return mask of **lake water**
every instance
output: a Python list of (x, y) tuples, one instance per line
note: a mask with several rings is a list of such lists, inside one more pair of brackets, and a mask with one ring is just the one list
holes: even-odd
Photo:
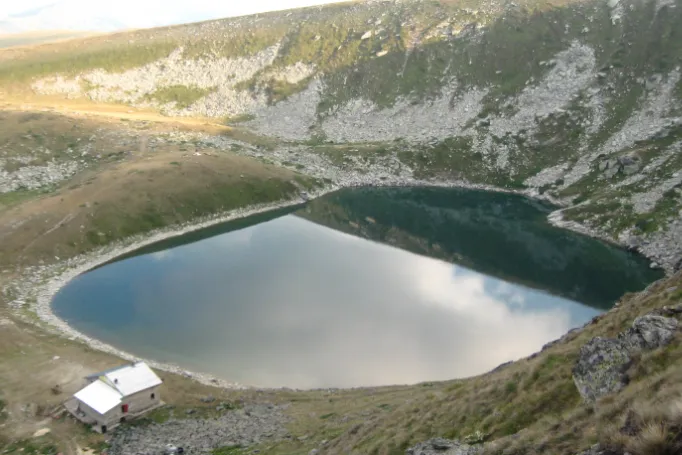
[(284, 210), (214, 227), (153, 245), (80, 276), (65, 286), (54, 299), (53, 310), (78, 330), (132, 353), (214, 375), (242, 384), (269, 387), (342, 387), (408, 383), (464, 377), (481, 373), (507, 361), (525, 356), (605, 310), (624, 292), (637, 290), (659, 277), (641, 257), (595, 240), (549, 226), (545, 220), (551, 207), (517, 196), (459, 189), (352, 189), (327, 195), (293, 212)]

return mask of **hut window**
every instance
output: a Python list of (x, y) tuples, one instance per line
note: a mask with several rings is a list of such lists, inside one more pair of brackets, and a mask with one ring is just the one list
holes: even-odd
[(155, 393), (151, 393), (151, 399), (155, 399)]

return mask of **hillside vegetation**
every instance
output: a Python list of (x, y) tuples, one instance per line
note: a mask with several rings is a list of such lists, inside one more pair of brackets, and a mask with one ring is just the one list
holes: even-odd
[(0, 34), (0, 49), (3, 48), (34, 45), (83, 37), (89, 35), (93, 34), (89, 32), (84, 32), (60, 30), (53, 31), (30, 32), (20, 33)]
[[(682, 0), (424, 0), (381, 1), (371, 0), (102, 36), (0, 50), (0, 337), (0, 440), (8, 454), (76, 454), (87, 446), (102, 452), (104, 442), (67, 421), (46, 419), (64, 397), (49, 391), (58, 382), (67, 394), (76, 390), (83, 372), (118, 364), (118, 359), (45, 332), (32, 309), (49, 277), (79, 256), (130, 243), (133, 238), (256, 204), (300, 201), (318, 189), (368, 185), (458, 185), (519, 192), (554, 202), (541, 208), (553, 223), (611, 240), (647, 255), (668, 276), (641, 293), (624, 295), (616, 307), (536, 354), (475, 378), (409, 386), (343, 390), (227, 390), (198, 384), (183, 375), (164, 374), (167, 406), (126, 431), (133, 439), (156, 425), (217, 418), (226, 412), (247, 416), (245, 405), (274, 406), (286, 416), (286, 436), (204, 449), (217, 455), (329, 453), (395, 455), (422, 441), (436, 437), (454, 438), (472, 445), (446, 454), (500, 454), (669, 455), (682, 451), (681, 331), (675, 331), (656, 349), (635, 352), (618, 380), (629, 379), (619, 392), (590, 401), (582, 397), (571, 376), (582, 347), (595, 336), (619, 340), (637, 317), (654, 312), (671, 325), (680, 318), (682, 250)], [(473, 263), (471, 249), (490, 247), (491, 242), (437, 243), (440, 220), (419, 203), (396, 215), (367, 221), (366, 208), (392, 205), (367, 193), (359, 199), (337, 199), (327, 205), (312, 200), (306, 217), (353, 234), (399, 243), (407, 249), (465, 263), (501, 277), (514, 272), (515, 262)], [(571, 293), (576, 284), (539, 260), (537, 277), (553, 281), (552, 292)], [(596, 267), (611, 263), (587, 239), (581, 247)], [(464, 232), (484, 231), (491, 218), (461, 221)], [(607, 283), (598, 284), (594, 301), (614, 298)], [(631, 276), (633, 288), (663, 272), (656, 270), (645, 276)], [(510, 212), (509, 229), (528, 234)], [(32, 438), (43, 425), (53, 433)], [(203, 400), (209, 393), (226, 406)]]
[[(341, 158), (352, 157), (353, 150), (371, 143), (375, 156), (400, 163), (399, 177), (443, 182), (458, 181), (522, 190), (555, 198), (570, 207), (559, 215), (567, 225), (575, 221), (603, 235), (639, 249), (670, 271), (675, 267), (682, 247), (669, 248), (682, 228), (677, 219), (682, 181), (682, 76), (682, 9), (679, 1), (622, 0), (618, 1), (543, 2), (530, 0), (517, 2), (427, 1), (350, 3), (89, 38), (85, 40), (0, 52), (0, 82), (5, 99), (80, 100), (97, 103), (122, 103), (179, 117), (209, 117), (270, 138), (281, 146), (298, 146), (301, 156), (329, 158), (338, 145), (348, 144)], [(347, 168), (354, 163), (336, 162)]]

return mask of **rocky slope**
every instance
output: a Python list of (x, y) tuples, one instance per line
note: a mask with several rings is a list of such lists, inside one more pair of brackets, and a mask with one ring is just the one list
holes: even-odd
[[(95, 122), (31, 119), (30, 115), (3, 114), (0, 135), (0, 214), (5, 222), (0, 230), (3, 285), (23, 272), (35, 274), (46, 265), (131, 236), (226, 209), (258, 202), (297, 197), (320, 186), (387, 185), (463, 185), (517, 191), (557, 202), (565, 207), (549, 216), (553, 222), (623, 243), (648, 255), (671, 275), (638, 295), (627, 295), (614, 309), (535, 355), (471, 380), (356, 391), (262, 392), (292, 406), (293, 426), (272, 415), (261, 435), (260, 418), (231, 413), (224, 421), (245, 431), (226, 431), (211, 440), (223, 450), (192, 443), (193, 450), (222, 454), (251, 453), (234, 445), (262, 443), (272, 453), (405, 453), (485, 453), (508, 454), (589, 452), (643, 455), (679, 450), (681, 362), (679, 314), (660, 310), (680, 303), (682, 237), (682, 0), (490, 0), (393, 1), (360, 2), (89, 38), (78, 41), (0, 51), (0, 98), (12, 107), (24, 103), (85, 107), (118, 104), (187, 120), (196, 117), (234, 126), (231, 131), (158, 131), (145, 122), (102, 126)], [(354, 229), (374, 238), (385, 238), (380, 223), (398, 224), (393, 233), (420, 250), (419, 235), (399, 219), (362, 223), (360, 202), (340, 201), (341, 210), (317, 221), (358, 224)], [(65, 353), (36, 337), (18, 347), (8, 342), (0, 371), (3, 388), (14, 362), (37, 354), (53, 359)], [(121, 434), (112, 449), (124, 454), (124, 444), (143, 452), (156, 450), (164, 442), (144, 428)], [(665, 343), (652, 349), (632, 349), (632, 343), (662, 338), (643, 324), (664, 316)], [(215, 432), (214, 421), (188, 423), (189, 432)], [(185, 399), (195, 399), (194, 384), (169, 387)], [(444, 244), (443, 254), (467, 257), (461, 246)], [(165, 438), (177, 437), (175, 420), (159, 428)], [(558, 292), (568, 292), (573, 284), (557, 281)], [(11, 376), (18, 391), (25, 380)], [(426, 209), (415, 206), (412, 213), (421, 217)]]
[(484, 191), (399, 188), (387, 189), (368, 188), (336, 193), (310, 202), (300, 216), (339, 231), (395, 246), (419, 254), (442, 259), (483, 273), (546, 291), (606, 310), (627, 290), (636, 291), (645, 288), (647, 284), (661, 277), (661, 272), (645, 269), (640, 256), (615, 248), (610, 248), (590, 237), (566, 237), (564, 232), (548, 229), (545, 218), (553, 206), (519, 196)]
[(272, 138), (283, 147), (303, 147), (301, 155), (333, 154), (332, 144), (371, 144), (370, 159), (392, 159), (396, 164), (390, 172), (445, 182), (462, 181), (523, 190), (556, 198), (569, 207), (554, 218), (570, 225), (577, 222), (601, 234), (641, 250), (671, 272), (678, 264), (682, 251), (679, 205), (682, 180), (682, 4), (674, 0), (468, 2), (463, 1), (366, 1), (92, 38), (77, 45), (67, 43), (42, 46), (35, 50), (11, 50), (0, 53), (0, 82), (8, 99), (15, 93), (121, 103), (158, 110), (170, 116), (203, 116), (227, 121)]

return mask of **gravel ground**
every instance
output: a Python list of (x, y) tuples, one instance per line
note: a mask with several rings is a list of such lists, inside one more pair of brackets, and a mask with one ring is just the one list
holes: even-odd
[(228, 446), (241, 447), (259, 444), (263, 442), (280, 440), (290, 436), (284, 425), (287, 420), (282, 408), (269, 404), (248, 405), (242, 409), (229, 411), (217, 418), (207, 419), (172, 419), (164, 423), (135, 426), (126, 425), (118, 428), (114, 433), (110, 442), (111, 448), (107, 451), (111, 455), (162, 455), (168, 443), (182, 448), (188, 454), (199, 454), (210, 453), (213, 449)]

